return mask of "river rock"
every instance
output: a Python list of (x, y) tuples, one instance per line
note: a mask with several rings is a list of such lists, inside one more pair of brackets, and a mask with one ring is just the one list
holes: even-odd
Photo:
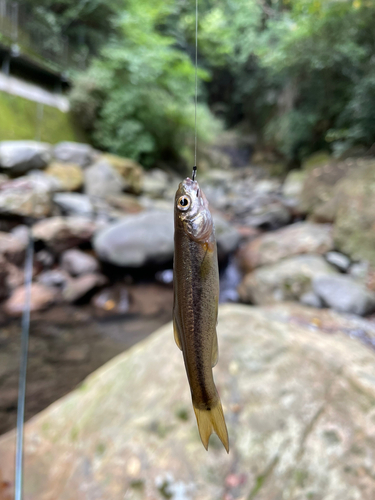
[(47, 165), (51, 158), (51, 146), (47, 144), (33, 141), (4, 141), (0, 143), (0, 167), (9, 170), (11, 175), (20, 175), (32, 169), (36, 169), (43, 168)]
[(121, 193), (124, 187), (124, 181), (118, 172), (106, 161), (101, 160), (85, 170), (85, 192), (88, 196), (93, 197), (105, 198), (113, 195), (117, 195)]
[[(148, 339), (115, 358), (86, 379), (81, 386), (25, 424), (25, 442), (24, 495), (29, 500), (74, 500), (81, 498), (104, 500), (169, 498), (173, 500), (249, 499), (264, 500), (284, 498), (287, 491), (289, 500), (310, 499), (371, 500), (375, 494), (375, 486), (371, 475), (366, 472), (371, 468), (374, 445), (375, 355), (372, 350), (344, 334), (346, 321), (341, 329), (339, 324), (327, 335), (326, 330), (313, 323), (314, 315), (337, 317), (337, 313), (305, 309), (312, 321), (286, 321), (281, 309), (226, 305), (219, 309), (218, 333), (220, 352), (219, 362), (214, 370), (215, 380), (223, 403), (230, 440), (230, 454), (226, 454), (216, 437), (211, 437), (208, 454), (203, 448), (198, 434), (181, 353), (174, 343), (171, 323), (165, 326)], [(13, 430), (0, 438), (0, 471), (4, 481), (13, 484), (15, 434)]]
[(350, 171), (356, 167), (356, 162), (350, 159), (342, 162), (334, 161), (328, 162), (322, 166), (315, 168), (310, 171), (305, 179), (300, 197), (300, 209), (305, 212), (309, 213), (317, 222), (333, 222), (335, 219), (335, 214), (336, 210), (334, 200), (334, 189), (337, 183), (347, 175)]
[(81, 188), (83, 184), (84, 178), (82, 170), (80, 166), (75, 164), (70, 163), (66, 163), (52, 162), (45, 171), (45, 173), (55, 179), (59, 182), (61, 186), (61, 190), (66, 191), (75, 191)]
[(50, 214), (52, 206), (51, 197), (51, 192), (45, 188), (45, 185), (34, 178), (25, 176), (5, 183), (0, 185), (0, 214), (6, 214), (30, 217), (39, 218), (47, 216)]
[(61, 210), (65, 215), (71, 215), (92, 216), (94, 212), (94, 208), (90, 198), (86, 195), (79, 193), (56, 193), (53, 197), (53, 201)]
[(41, 273), (37, 276), (37, 281), (43, 285), (49, 288), (57, 288), (61, 289), (65, 287), (71, 278), (68, 273), (61, 269), (54, 269), (52, 270), (48, 270)]
[(219, 259), (225, 258), (229, 254), (235, 251), (239, 244), (241, 237), (239, 231), (222, 216), (218, 213), (212, 213), (215, 227), (215, 234), (217, 243)]
[(307, 175), (307, 172), (300, 170), (292, 170), (287, 176), (282, 187), (282, 193), (284, 197), (293, 202), (293, 204), (297, 205), (299, 201), (305, 179)]
[(90, 145), (73, 142), (61, 142), (54, 147), (53, 154), (54, 158), (58, 160), (63, 162), (76, 164), (82, 167), (86, 167), (88, 165), (93, 161), (95, 153), (93, 149)]
[(121, 176), (123, 180), (124, 184), (124, 190), (131, 193), (138, 194), (142, 191), (143, 183), (143, 170), (142, 166), (138, 163), (131, 159), (109, 154), (105, 154), (101, 157), (112, 166)]
[(77, 249), (71, 249), (64, 252), (61, 256), (61, 267), (66, 271), (72, 275), (75, 276), (92, 273), (95, 273), (99, 268), (98, 262), (93, 256), (89, 254)]
[(375, 266), (375, 178), (375, 160), (357, 160), (355, 169), (342, 180), (336, 188), (336, 192), (337, 206), (334, 229), (334, 239), (336, 248), (340, 251), (347, 255), (353, 260), (364, 260), (369, 261), (372, 266)]
[(73, 216), (69, 217), (53, 217), (38, 222), (33, 226), (32, 231), (34, 239), (43, 241), (45, 245), (55, 252), (60, 253), (79, 244), (90, 241), (96, 229), (96, 224), (92, 221), (84, 217)]
[[(162, 198), (167, 190), (170, 182), (168, 174), (161, 169), (155, 168), (145, 173), (143, 181), (143, 193), (152, 198)], [(176, 184), (174, 192), (177, 188)]]
[(20, 264), (23, 260), (25, 251), (27, 244), (27, 240), (26, 242), (21, 240), (14, 235), (10, 233), (0, 232), (0, 254), (6, 257), (9, 261), (14, 262)]
[[(43, 310), (53, 303), (56, 299), (56, 291), (39, 283), (33, 283), (31, 287), (30, 310), (31, 312)], [(24, 308), (26, 297), (26, 290), (25, 286), (21, 286), (14, 290), (14, 291), (10, 298), (4, 303), (3, 308), (6, 313), (11, 316), (21, 316)]]
[(355, 281), (348, 276), (318, 276), (313, 279), (313, 290), (323, 301), (328, 306), (340, 312), (346, 312), (363, 316), (375, 311), (375, 293), (371, 292), (363, 285)]
[(65, 301), (70, 302), (74, 302), (80, 299), (96, 287), (104, 285), (107, 283), (107, 279), (103, 275), (95, 273), (86, 274), (73, 279), (73, 278), (68, 281), (62, 292), (62, 296)]
[(48, 175), (45, 171), (37, 170), (32, 170), (27, 173), (27, 178), (30, 178), (34, 184), (39, 190), (43, 190), (49, 192), (55, 192), (63, 189), (61, 182), (55, 177)]
[(349, 258), (345, 255), (339, 252), (334, 251), (330, 251), (325, 255), (326, 261), (338, 268), (339, 270), (343, 272), (347, 272), (349, 269), (351, 262)]
[(164, 263), (169, 261), (173, 258), (174, 244), (173, 212), (169, 211), (164, 211), (154, 210), (131, 215), (100, 230), (95, 236), (93, 244), (98, 257), (102, 260), (119, 266), (130, 267), (140, 267), (147, 263)]
[(335, 269), (326, 262), (322, 256), (305, 254), (288, 258), (275, 263), (258, 268), (245, 276), (238, 289), (240, 297), (243, 302), (248, 302), (258, 304), (267, 304), (280, 301), (295, 300), (299, 300), (302, 295), (312, 290), (312, 286), (311, 282), (314, 277), (338, 273)]
[(333, 239), (331, 226), (327, 224), (317, 224), (309, 222), (299, 222), (294, 224), (260, 236), (254, 239), (241, 249), (240, 258), (241, 266), (248, 272), (257, 267), (277, 262), (282, 259), (296, 255), (309, 253), (324, 254), (333, 248)]
[(304, 293), (300, 298), (300, 303), (306, 306), (312, 307), (315, 308), (320, 308), (324, 305), (320, 297), (310, 290), (309, 292)]
[(272, 201), (266, 204), (261, 205), (255, 209), (248, 215), (243, 218), (243, 224), (253, 227), (269, 230), (277, 229), (289, 223), (291, 219), (291, 214), (288, 208), (278, 201)]

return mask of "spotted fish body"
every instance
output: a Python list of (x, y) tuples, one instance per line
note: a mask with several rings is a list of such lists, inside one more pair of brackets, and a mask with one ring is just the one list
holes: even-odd
[(218, 361), (218, 347), (216, 330), (219, 292), (219, 280), (217, 252), (213, 221), (206, 199), (197, 182), (187, 178), (180, 184), (175, 197), (175, 209), (174, 297), (173, 318), (175, 340), (183, 355), (187, 375), (191, 391), (192, 401), (202, 442), (207, 450), (210, 435), (214, 430), (217, 434), (228, 452), (229, 450), (228, 435), (220, 399), (213, 379), (212, 368)]

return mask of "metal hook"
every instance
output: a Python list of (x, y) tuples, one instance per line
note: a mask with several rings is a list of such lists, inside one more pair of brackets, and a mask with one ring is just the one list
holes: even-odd
[(197, 170), (197, 166), (195, 165), (193, 168), (192, 176), (192, 180), (195, 181), (196, 174)]

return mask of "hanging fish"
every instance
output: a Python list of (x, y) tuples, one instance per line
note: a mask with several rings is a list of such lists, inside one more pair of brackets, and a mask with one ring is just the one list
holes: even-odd
[(182, 351), (192, 397), (192, 401), (202, 442), (207, 450), (210, 435), (214, 430), (229, 453), (228, 435), (220, 398), (214, 383), (212, 371), (218, 360), (218, 345), (216, 329), (218, 312), (219, 280), (217, 252), (213, 221), (205, 195), (199, 187), (198, 182), (187, 178), (180, 184), (176, 193), (174, 213), (175, 228), (174, 279), (174, 297), (173, 316), (174, 334), (177, 345)]

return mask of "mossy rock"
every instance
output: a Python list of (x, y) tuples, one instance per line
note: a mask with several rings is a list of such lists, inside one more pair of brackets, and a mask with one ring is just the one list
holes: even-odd
[(302, 169), (306, 171), (309, 171), (317, 167), (320, 167), (332, 161), (332, 157), (330, 155), (327, 151), (318, 151), (305, 159), (302, 163)]
[(334, 230), (334, 239), (337, 249), (351, 257), (354, 260), (367, 260), (375, 267), (375, 160), (362, 160), (357, 162), (357, 168), (346, 178), (341, 181), (335, 189), (336, 211)]
[(43, 110), (43, 116), (40, 126), (38, 123), (38, 117), (39, 113), (38, 108), (40, 104), (20, 97), (0, 92), (0, 141), (7, 140), (35, 140), (35, 139), (53, 144), (63, 141), (69, 141), (88, 142), (84, 134), (76, 125), (70, 113), (65, 113), (56, 108), (50, 106), (44, 105)]

